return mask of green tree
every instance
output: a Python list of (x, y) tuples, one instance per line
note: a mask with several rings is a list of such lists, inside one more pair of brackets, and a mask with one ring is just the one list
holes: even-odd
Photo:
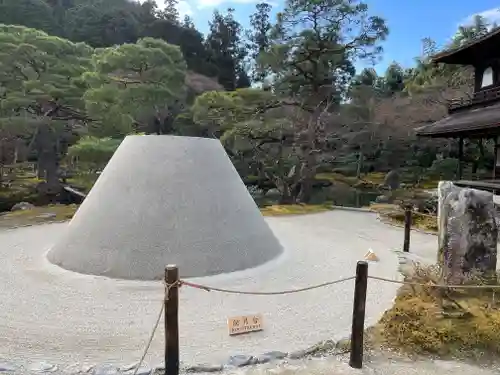
[(393, 95), (394, 93), (398, 93), (403, 91), (405, 87), (404, 80), (405, 82), (405, 73), (403, 68), (396, 62), (392, 62), (388, 67), (385, 72), (384, 79), (383, 77), (385, 91), (387, 95)]
[[(271, 5), (267, 3), (260, 3), (256, 5), (256, 10), (250, 17), (251, 29), (247, 31), (247, 37), (249, 42), (248, 48), (250, 52), (249, 57), (254, 61), (258, 60), (259, 55), (267, 51), (270, 45), (270, 34), (272, 27), (270, 20), (270, 13), (272, 9)], [(252, 76), (252, 79), (256, 82), (262, 82), (266, 77), (266, 72), (262, 70), (258, 70), (254, 69)]]
[(139, 36), (140, 30), (140, 26), (135, 15), (131, 10), (126, 8), (125, 4), (121, 7), (111, 7), (103, 1), (99, 2), (96, 2), (78, 6), (68, 9), (65, 14), (64, 31), (64, 36), (75, 42), (83, 41), (94, 47), (105, 47), (117, 44), (132, 43), (136, 41)]
[(209, 22), (210, 28), (210, 32), (207, 37), (206, 43), (211, 63), (218, 67), (218, 74), (219, 83), (223, 85), (226, 90), (233, 90), (247, 83), (245, 75), (246, 75), (244, 63), (246, 52), (242, 43), (241, 34), (242, 31), (240, 23), (235, 20), (234, 15), (234, 9), (229, 8), (224, 16), (216, 10), (213, 15), (213, 19)]
[[(297, 151), (303, 141), (303, 134), (300, 125), (308, 116), (295, 108), (279, 102), (274, 94), (268, 91), (247, 88), (228, 92), (208, 92), (201, 95), (197, 98), (192, 108), (194, 122), (199, 128), (200, 136), (220, 138), (237, 169), (247, 185), (256, 185), (265, 191), (275, 187), (281, 194), (280, 203), (295, 203), (299, 198), (302, 184), (305, 176), (302, 172), (304, 155)], [(277, 103), (281, 104), (275, 107)]]
[(259, 55), (259, 65), (262, 70), (271, 72), (275, 78), (274, 91), (284, 96), (292, 96), (298, 113), (309, 115), (301, 121), (294, 121), (294, 131), (301, 136), (294, 139), (300, 166), (294, 169), (300, 174), (298, 199), (306, 203), (311, 198), (313, 181), (319, 163), (318, 158), (326, 146), (325, 135), (325, 114), (333, 111), (347, 95), (348, 84), (355, 72), (354, 62), (359, 59), (371, 60), (377, 57), (382, 50), (378, 43), (387, 36), (388, 30), (383, 19), (368, 14), (367, 4), (358, 1), (328, 0), (287, 0), (284, 11), (278, 15), (278, 20), (273, 29), (270, 50)]
[(460, 46), (471, 41), (488, 33), (491, 27), (487, 20), (483, 16), (479, 15), (475, 15), (470, 25), (465, 25), (459, 26), (457, 31), (452, 40), (450, 47), (455, 48)]
[(355, 72), (353, 63), (357, 59), (367, 59), (376, 58), (382, 50), (378, 43), (389, 33), (384, 21), (381, 17), (369, 16), (367, 4), (356, 1), (324, 0), (317, 1), (307, 0), (288, 0), (282, 13), (278, 14), (278, 21), (274, 28), (270, 51), (259, 55), (261, 69), (272, 71), (276, 78), (277, 89), (292, 94), (310, 98), (310, 104), (333, 100), (339, 102), (345, 88)]
[(52, 9), (44, 0), (2, 0), (0, 3), (0, 23), (3, 24), (24, 25), (24, 26), (44, 31), (48, 33), (53, 33), (57, 31), (57, 23), (55, 18), (54, 18)]
[(412, 95), (429, 92), (434, 93), (438, 91), (443, 91), (447, 89), (460, 89), (464, 87), (471, 87), (473, 80), (473, 75), (471, 70), (467, 67), (457, 66), (446, 64), (437, 64), (432, 63), (431, 59), (438, 51), (435, 42), (429, 38), (422, 39), (422, 48), (423, 54), (415, 59), (416, 66), (405, 72), (405, 86), (404, 91)]
[(170, 21), (174, 23), (178, 23), (180, 22), (178, 9), (178, 0), (165, 0), (165, 3), (164, 1), (165, 6), (164, 10), (160, 13), (162, 17), (163, 18)]
[(91, 49), (88, 45), (81, 43), (76, 44), (57, 37), (50, 36), (43, 32), (20, 26), (0, 25), (0, 89), (2, 93), (0, 101), (0, 128), (5, 129), (19, 128), (19, 137), (26, 131), (32, 136), (31, 144), (36, 150), (38, 157), (38, 175), (48, 183), (44, 186), (55, 193), (59, 187), (57, 173), (58, 164), (61, 156), (65, 154), (74, 126), (85, 125), (89, 120), (84, 113), (82, 100), (83, 86), (80, 77), (90, 66)]
[(91, 136), (84, 136), (77, 143), (69, 147), (67, 157), (69, 159), (69, 163), (74, 167), (79, 168), (87, 172), (94, 173), (103, 169), (121, 143), (122, 139), (108, 138), (99, 138)]
[(84, 78), (89, 87), (84, 96), (85, 103), (89, 114), (98, 120), (101, 125), (95, 129), (93, 134), (103, 137), (121, 137), (134, 131), (143, 131), (149, 133), (166, 134), (172, 132), (173, 120), (176, 114), (174, 109), (179, 102), (184, 100), (186, 65), (179, 47), (168, 44), (164, 41), (151, 38), (143, 38), (135, 44), (126, 44), (97, 50), (93, 58), (94, 66), (93, 71), (85, 74)]

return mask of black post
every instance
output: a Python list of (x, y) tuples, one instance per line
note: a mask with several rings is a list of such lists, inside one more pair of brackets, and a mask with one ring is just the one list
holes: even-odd
[(464, 139), (461, 137), (459, 138), (458, 151), (458, 176), (458, 180), (460, 180), (462, 179), (463, 171), (463, 167), (462, 162), (463, 164), (464, 143)]
[(165, 302), (165, 375), (179, 375), (179, 339), (178, 316), (178, 286), (179, 274), (177, 266), (173, 265), (168, 265), (165, 269), (166, 295)]
[(354, 295), (353, 314), (352, 321), (351, 344), (350, 360), (349, 363), (350, 367), (359, 369), (362, 368), (363, 356), (363, 349), (364, 327), (367, 285), (368, 269), (368, 263), (364, 261), (358, 261), (356, 269), (356, 274)]
[(409, 252), (410, 246), (410, 237), (412, 222), (412, 209), (410, 206), (406, 206), (408, 207), (405, 207), (405, 211), (404, 232), (404, 238), (403, 251), (405, 252)]
[[(492, 174), (492, 179), (495, 180), (497, 176), (497, 168), (500, 166), (498, 161), (499, 159), (499, 152), (500, 146), (498, 141), (498, 137), (495, 137), (494, 142), (495, 140), (494, 149), (494, 164)], [(494, 194), (496, 194), (495, 191)]]

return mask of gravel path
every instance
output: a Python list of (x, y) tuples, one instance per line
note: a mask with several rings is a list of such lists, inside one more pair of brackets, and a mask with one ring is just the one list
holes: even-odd
[[(2, 307), (0, 311), (0, 358), (27, 365), (34, 362), (45, 361), (63, 366), (76, 362), (81, 364), (114, 363), (121, 365), (136, 362), (140, 356), (158, 314), (163, 294), (162, 284), (155, 282), (121, 281), (77, 274), (63, 270), (48, 263), (44, 255), (65, 229), (68, 224), (51, 224), (0, 232), (0, 257), (2, 264), (0, 295)], [(259, 354), (270, 350), (289, 351), (305, 348), (327, 338), (338, 339), (349, 334), (352, 308), (353, 281), (303, 293), (283, 296), (250, 296), (228, 295), (183, 287), (181, 292), (180, 311), (181, 359), (185, 364), (225, 362), (230, 354)], [(244, 290), (271, 291), (300, 287), (354, 275), (356, 262), (372, 247), (381, 261), (370, 265), (370, 275), (397, 278), (398, 258), (394, 251), (402, 248), (403, 230), (379, 223), (374, 214), (337, 210), (320, 214), (266, 219), (286, 250), (280, 258), (253, 270), (192, 280), (203, 284)], [(367, 324), (375, 323), (385, 309), (391, 306), (398, 285), (370, 281), (367, 305)], [(239, 337), (227, 336), (226, 317), (260, 312), (264, 317), (264, 331)], [(412, 249), (421, 248), (427, 254), (437, 247), (435, 236), (412, 232)], [(163, 352), (163, 329), (159, 329), (146, 362), (153, 366), (161, 363)]]

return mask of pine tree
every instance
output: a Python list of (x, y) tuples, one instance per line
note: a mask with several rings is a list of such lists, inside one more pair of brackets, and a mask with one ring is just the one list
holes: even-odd
[(185, 15), (183, 19), (182, 25), (184, 28), (191, 29), (195, 29), (195, 27), (194, 23), (192, 19), (189, 15)]
[(229, 8), (224, 16), (219, 11), (214, 11), (213, 18), (210, 22), (210, 32), (206, 40), (206, 44), (209, 51), (211, 62), (217, 66), (219, 70), (218, 78), (220, 83), (224, 86), (226, 90), (234, 90), (237, 86), (238, 76), (240, 76), (244, 70), (244, 60), (246, 56), (246, 52), (242, 45), (241, 34), (241, 24), (234, 19), (234, 9)]
[(248, 48), (250, 52), (249, 54), (254, 63), (254, 68), (252, 74), (253, 81), (262, 82), (266, 77), (266, 72), (258, 68), (258, 64), (257, 61), (260, 54), (268, 50), (270, 43), (269, 34), (272, 28), (270, 21), (270, 13), (272, 9), (271, 5), (267, 3), (260, 3), (256, 5), (256, 10), (250, 17), (250, 23), (252, 27), (251, 29), (247, 31), (247, 37), (249, 41)]
[(165, 7), (163, 11), (161, 12), (164, 19), (168, 20), (175, 23), (179, 23), (179, 17), (180, 19), (178, 8), (178, 0), (165, 0)]

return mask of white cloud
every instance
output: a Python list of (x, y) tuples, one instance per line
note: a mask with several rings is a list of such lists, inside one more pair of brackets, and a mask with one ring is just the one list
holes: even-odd
[(191, 4), (184, 0), (180, 0), (177, 7), (181, 19), (186, 15), (190, 16), (193, 14), (193, 10)]
[(479, 15), (483, 17), (490, 23), (499, 23), (500, 25), (500, 8), (494, 8), (479, 13), (473, 14), (469, 16), (462, 20), (459, 24), (459, 26), (465, 26), (469, 25), (473, 22), (474, 16)]

